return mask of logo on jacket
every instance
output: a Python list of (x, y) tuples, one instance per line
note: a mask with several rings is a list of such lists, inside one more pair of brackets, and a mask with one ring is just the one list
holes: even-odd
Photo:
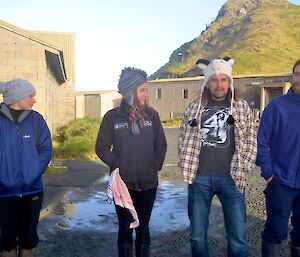
[(115, 131), (116, 130), (121, 129), (128, 128), (128, 123), (124, 122), (126, 123), (122, 123), (114, 124)]
[(23, 138), (26, 139), (32, 137), (29, 135), (23, 135)]

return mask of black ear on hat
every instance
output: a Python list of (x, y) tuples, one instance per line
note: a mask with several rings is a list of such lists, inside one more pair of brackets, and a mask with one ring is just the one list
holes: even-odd
[(196, 63), (197, 66), (198, 64), (202, 63), (206, 65), (207, 65), (211, 62), (209, 60), (205, 59), (198, 59)]
[(209, 65), (210, 61), (205, 59), (199, 59), (198, 61), (197, 59), (196, 65), (202, 70), (203, 70)]
[(227, 56), (223, 58), (223, 60), (228, 61), (233, 58), (230, 58), (232, 57)]
[(233, 65), (235, 62), (235, 60), (230, 57), (227, 56), (222, 59), (225, 60), (230, 66), (234, 66)]

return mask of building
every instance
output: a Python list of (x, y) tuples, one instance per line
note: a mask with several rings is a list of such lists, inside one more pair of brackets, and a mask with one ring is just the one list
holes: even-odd
[[(202, 77), (179, 78), (175, 79), (163, 79), (151, 81), (149, 83), (149, 104), (157, 110), (162, 120), (173, 118), (178, 118), (182, 117), (183, 112), (188, 103), (199, 95), (201, 86), (204, 78)], [(246, 100), (253, 111), (256, 120), (258, 119), (266, 104), (274, 97), (286, 93), (289, 87), (292, 74), (265, 74), (263, 75), (256, 75), (234, 76), (234, 86), (237, 91), (238, 95)]]
[[(157, 110), (162, 120), (166, 120), (172, 118), (181, 118), (184, 110), (188, 103), (199, 95), (200, 89), (203, 82), (203, 77), (191, 77), (189, 78), (164, 79), (149, 81), (149, 104)], [(263, 75), (256, 75), (234, 76), (234, 85), (238, 95), (246, 100), (253, 111), (254, 116), (256, 121), (258, 121), (263, 110), (266, 105), (272, 98), (286, 93), (290, 85), (291, 74), (267, 74)], [(107, 111), (116, 107), (120, 104), (121, 96), (117, 91), (82, 91), (76, 93), (76, 118), (80, 118), (88, 116), (93, 117), (103, 117)]]
[(82, 118), (87, 116), (92, 117), (103, 117), (107, 111), (108, 111), (118, 106), (119, 106), (122, 96), (116, 91), (77, 91), (76, 94), (76, 118)]
[(75, 33), (46, 32), (28, 31), (15, 26), (4, 21), (0, 20), (0, 80), (5, 81), (20, 77), (28, 80), (36, 86), (37, 92), (36, 98), (37, 102), (33, 109), (38, 111), (44, 116), (51, 131), (53, 132), (59, 127), (65, 124), (69, 121), (75, 118), (75, 93), (74, 89), (75, 77)]

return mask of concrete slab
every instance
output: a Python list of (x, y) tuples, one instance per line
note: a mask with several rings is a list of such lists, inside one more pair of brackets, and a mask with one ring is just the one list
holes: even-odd
[(78, 187), (88, 187), (94, 182), (101, 177), (109, 174), (109, 170), (106, 165), (99, 161), (89, 161), (74, 160), (70, 161), (67, 161), (68, 165), (68, 170), (65, 172), (56, 173), (52, 174), (45, 174), (43, 178), (45, 186), (44, 197), (42, 208), (43, 209), (47, 206), (53, 201), (61, 196), (68, 189)]

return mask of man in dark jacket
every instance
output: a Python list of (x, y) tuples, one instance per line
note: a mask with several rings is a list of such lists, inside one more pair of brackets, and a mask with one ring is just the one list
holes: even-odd
[(290, 246), (291, 248), (291, 256), (296, 257), (300, 257), (300, 157), (300, 60), (298, 60), (293, 67), (293, 72), (292, 85), (287, 94), (274, 99), (268, 104), (263, 113), (260, 123), (258, 134), (258, 151), (256, 164), (261, 167), (262, 175), (267, 182), (267, 186), (264, 192), (266, 199), (267, 218), (264, 229), (262, 233), (262, 257), (277, 257), (280, 253), (280, 247), (282, 240), (287, 239), (288, 229), (288, 223), (291, 212), (292, 214), (291, 221), (293, 228), (290, 234), (291, 238)]
[[(140, 225), (136, 229), (136, 239), (135, 248), (137, 257), (149, 257), (150, 236), (149, 229), (149, 222), (155, 198), (158, 181), (158, 177), (157, 173), (162, 167), (165, 156), (167, 145), (163, 129), (157, 112), (152, 108), (147, 105), (148, 91), (147, 74), (142, 70), (128, 67), (123, 69), (120, 76), (118, 87), (123, 98), (120, 106), (110, 111), (104, 116), (99, 132), (96, 144), (96, 153), (112, 170), (119, 168), (121, 177), (128, 189), (132, 199), (140, 221)], [(116, 210), (119, 222), (118, 245), (119, 257), (132, 257), (132, 235), (133, 229), (129, 229), (129, 225), (132, 221), (129, 211), (116, 205)]]
[(52, 148), (50, 132), (44, 119), (39, 113), (32, 110), (32, 108), (35, 103), (35, 89), (33, 85), (27, 81), (22, 79), (15, 79), (4, 83), (0, 81), (0, 93), (2, 93), (4, 102), (0, 106), (0, 173), (0, 211), (1, 245), (2, 257), (16, 257), (18, 251), (20, 257), (29, 257), (36, 256), (36, 247), (39, 240), (36, 229), (38, 222), (43, 196), (43, 185), (41, 177), (46, 170), (52, 155)]

